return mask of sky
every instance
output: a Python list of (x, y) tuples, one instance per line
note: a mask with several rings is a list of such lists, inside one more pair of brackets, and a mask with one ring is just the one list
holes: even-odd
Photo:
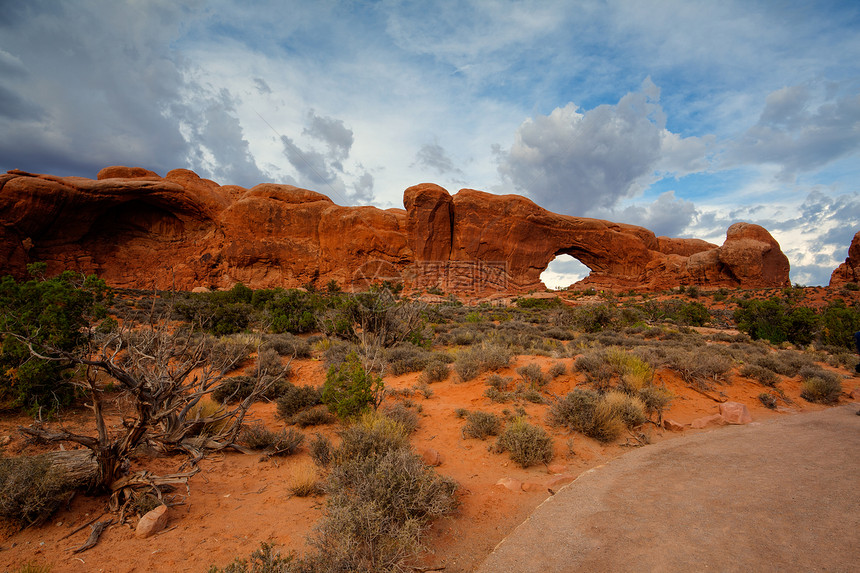
[[(185, 167), (222, 184), (284, 183), (320, 191), (339, 204), (402, 208), (403, 190), (421, 182), (434, 182), (454, 193), (462, 188), (524, 195), (553, 212), (641, 225), (663, 236), (700, 238), (721, 245), (730, 224), (743, 220), (768, 228), (790, 260), (792, 283), (825, 286), (860, 226), (860, 2), (720, 0), (358, 1), (0, 0), (0, 169), (92, 177), (107, 165), (141, 166), (162, 174)], [(549, 286), (565, 286), (585, 274), (580, 262), (556, 260), (544, 275)]]

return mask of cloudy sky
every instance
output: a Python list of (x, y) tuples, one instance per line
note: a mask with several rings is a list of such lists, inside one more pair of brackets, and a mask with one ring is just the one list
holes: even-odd
[[(775, 236), (792, 263), (792, 282), (810, 285), (827, 284), (831, 272), (847, 255), (847, 248), (860, 223), (860, 3), (843, 1), (628, 0), (320, 1), (0, 0), (0, 169), (93, 177), (105, 165), (139, 165), (163, 174), (176, 167), (189, 168), (220, 183), (249, 186), (268, 181), (293, 184), (324, 192), (337, 203), (402, 207), (402, 190), (418, 182), (436, 182), (454, 193), (463, 186), (498, 193), (519, 193), (556, 212), (644, 225), (659, 235), (702, 238), (722, 245), (728, 225), (741, 220), (764, 225)], [(575, 263), (560, 263), (549, 272), (577, 274)]]

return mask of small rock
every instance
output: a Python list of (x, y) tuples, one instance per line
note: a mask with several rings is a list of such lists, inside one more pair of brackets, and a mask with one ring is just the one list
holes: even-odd
[(567, 466), (564, 464), (557, 463), (555, 464), (551, 464), (547, 467), (548, 473), (553, 474), (562, 474), (567, 470)]
[(663, 428), (667, 430), (675, 432), (679, 432), (683, 431), (685, 426), (673, 420), (669, 419), (663, 419)]
[(752, 422), (752, 418), (747, 407), (743, 404), (736, 402), (727, 402), (719, 404), (720, 415), (730, 424), (747, 424)]
[(202, 286), (198, 286), (193, 288), (191, 292), (194, 293), (208, 293), (213, 292), (208, 287)]
[(523, 483), (513, 478), (501, 478), (496, 485), (500, 485), (506, 488), (511, 491), (516, 492), (522, 491)]
[(0, 437), (0, 447), (8, 445), (12, 440), (11, 436), (8, 435)]
[(522, 491), (527, 492), (531, 492), (540, 491), (544, 490), (544, 486), (533, 482), (522, 482), (521, 487)]
[(439, 452), (434, 449), (430, 448), (426, 448), (421, 451), (421, 455), (422, 459), (427, 466), (436, 467), (440, 466), (443, 461), (441, 456)]
[(715, 427), (725, 425), (728, 423), (721, 414), (715, 414), (710, 416), (699, 418), (692, 421), (691, 427), (695, 429), (701, 429), (709, 427)]
[(548, 488), (555, 490), (574, 481), (576, 478), (576, 476), (569, 474), (563, 474), (565, 475), (560, 475), (551, 480), (546, 484)]
[(853, 400), (855, 400), (860, 401), (860, 387), (855, 387), (851, 392), (849, 396)]
[(147, 538), (161, 530), (165, 527), (168, 521), (168, 506), (162, 505), (145, 514), (138, 522), (135, 533), (136, 537), (143, 539)]

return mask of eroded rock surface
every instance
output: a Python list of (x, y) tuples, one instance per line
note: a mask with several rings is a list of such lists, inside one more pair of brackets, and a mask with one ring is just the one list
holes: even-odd
[(860, 230), (854, 236), (849, 247), (849, 254), (844, 263), (840, 264), (832, 273), (829, 286), (842, 286), (848, 283), (860, 283)]
[(347, 289), (360, 289), (375, 281), (390, 280), (420, 289), (436, 286), (444, 291), (481, 294), (503, 291), (519, 292), (544, 288), (539, 277), (556, 255), (570, 254), (592, 270), (582, 284), (606, 289), (662, 289), (685, 284), (752, 287), (788, 286), (789, 262), (772, 236), (762, 227), (741, 222), (730, 227), (722, 247), (701, 240), (658, 237), (643, 227), (551, 213), (519, 195), (500, 196), (466, 188), (452, 196), (440, 186), (426, 183), (405, 190), (403, 210), (339, 206), (320, 193), (287, 185), (265, 183), (249, 189), (220, 185), (184, 169), (173, 170), (163, 177), (143, 168), (114, 166), (103, 169), (95, 180), (78, 177), (59, 177), (12, 171), (0, 177), (0, 257), (6, 262), (4, 270), (23, 277), (28, 262), (47, 261), (50, 273), (68, 269), (97, 274), (114, 286), (164, 289), (227, 288), (240, 281), (253, 288), (292, 287), (313, 283), (322, 286), (332, 279)]

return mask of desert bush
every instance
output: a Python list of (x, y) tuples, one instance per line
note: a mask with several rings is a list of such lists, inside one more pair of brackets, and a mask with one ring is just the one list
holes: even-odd
[(648, 416), (652, 416), (656, 414), (658, 416), (658, 420), (662, 420), (662, 413), (669, 405), (673, 399), (673, 395), (666, 387), (650, 385), (640, 388), (637, 395), (644, 405), (645, 411)]
[(566, 365), (562, 362), (555, 362), (550, 366), (548, 373), (551, 378), (554, 379), (566, 374), (567, 370)]
[(611, 417), (617, 417), (628, 427), (640, 426), (648, 420), (645, 411), (645, 405), (639, 397), (630, 395), (626, 393), (618, 391), (609, 391), (602, 397), (601, 404), (609, 409)]
[(769, 393), (763, 392), (758, 395), (759, 401), (766, 407), (770, 409), (776, 409), (777, 405), (777, 399), (774, 395)]
[(548, 384), (549, 380), (537, 364), (532, 363), (517, 368), (517, 372), (526, 384), (536, 388), (542, 388)]
[(270, 455), (288, 456), (294, 454), (304, 441), (304, 435), (293, 428), (286, 429), (276, 432), (269, 430), (261, 423), (243, 426), (240, 441), (253, 450), (263, 450)]
[(603, 442), (609, 442), (615, 440), (623, 431), (625, 424), (619, 413), (619, 408), (594, 391), (577, 388), (550, 406), (547, 420), (551, 425), (562, 426), (582, 433)]
[(464, 438), (473, 438), (483, 440), (490, 436), (497, 436), (501, 427), (501, 421), (499, 417), (491, 413), (478, 411), (470, 412), (466, 417), (466, 422), (463, 427), (461, 433)]
[(606, 303), (576, 307), (572, 312), (572, 322), (577, 329), (584, 332), (597, 332), (612, 327), (617, 321), (619, 313), (615, 307)]
[(45, 454), (34, 456), (24, 456), (12, 458), (0, 458), (0, 516), (21, 526), (41, 523), (56, 511), (62, 503), (66, 502), (79, 484), (74, 484), (61, 472), (52, 467), (52, 459)]
[(333, 450), (332, 442), (329, 438), (319, 433), (316, 433), (314, 438), (309, 445), (309, 452), (312, 459), (315, 464), (324, 468), (330, 464)]
[(732, 360), (718, 349), (710, 346), (706, 346), (695, 350), (687, 351), (680, 349), (671, 349), (666, 355), (666, 361), (668, 366), (679, 373), (686, 383), (707, 386), (711, 383), (720, 381), (723, 377), (732, 367)]
[(217, 340), (213, 337), (208, 337), (211, 345), (209, 352), (210, 364), (223, 374), (229, 372), (246, 362), (250, 355), (254, 345), (251, 341), (235, 337), (223, 337)]
[(497, 403), (505, 403), (510, 401), (514, 399), (515, 395), (513, 392), (500, 391), (496, 387), (490, 386), (484, 391), (484, 396)]
[(487, 385), (498, 390), (503, 391), (507, 389), (513, 380), (511, 377), (503, 377), (497, 373), (493, 373), (488, 377), (486, 381)]
[(585, 374), (587, 382), (593, 384), (600, 389), (608, 388), (614, 373), (612, 366), (608, 361), (606, 357), (606, 351), (603, 349), (593, 349), (577, 357), (574, 363), (574, 369)]
[(409, 448), (404, 430), (395, 422), (382, 416), (367, 414), (343, 432), (341, 445), (334, 451), (327, 486), (328, 495), (327, 512), (320, 525), (317, 536), (311, 540), (316, 552), (308, 559), (316, 564), (314, 570), (333, 571), (396, 571), (405, 559), (414, 555), (422, 548), (420, 537), (430, 520), (451, 512), (456, 506), (454, 495), (456, 483), (435, 473)]
[(408, 434), (413, 432), (418, 428), (419, 422), (418, 416), (413, 410), (409, 408), (402, 402), (399, 401), (383, 410), (384, 415), (401, 425)]
[(526, 468), (537, 463), (547, 463), (552, 460), (553, 452), (552, 439), (543, 428), (528, 423), (524, 417), (518, 417), (508, 424), (502, 434), (497, 438), (496, 450), (509, 452), (511, 459), (522, 467)]
[(847, 307), (842, 299), (838, 299), (829, 304), (821, 314), (821, 330), (820, 337), (822, 343), (850, 349), (854, 348), (853, 334), (860, 330), (860, 311), (855, 307)]
[(634, 394), (652, 382), (654, 374), (653, 368), (644, 360), (635, 354), (618, 348), (609, 348), (605, 354), (605, 359), (619, 377), (621, 389), (631, 394)]
[(291, 384), (287, 384), (281, 392), (281, 395), (276, 399), (277, 415), (290, 424), (293, 417), (303, 410), (316, 406), (323, 403), (322, 394), (319, 389), (309, 386), (298, 386)]
[(743, 376), (754, 379), (766, 386), (774, 386), (779, 381), (779, 377), (772, 370), (756, 364), (746, 364), (740, 369), (739, 373)]
[(336, 420), (326, 406), (315, 406), (300, 411), (289, 418), (288, 422), (302, 428), (313, 426), (324, 425), (332, 423)]
[(468, 381), (473, 379), (483, 372), (490, 370), (497, 370), (509, 366), (512, 355), (508, 349), (494, 343), (485, 343), (478, 346), (471, 347), (458, 353), (454, 362), (454, 369), (462, 381)]
[(515, 395), (520, 398), (526, 401), (537, 404), (542, 404), (546, 402), (541, 392), (536, 389), (537, 388), (529, 387), (524, 388), (520, 387), (517, 391)]
[(425, 368), (433, 358), (433, 354), (427, 350), (407, 342), (391, 348), (386, 349), (385, 356), (389, 372), (394, 375), (400, 375), (405, 373), (419, 371)]
[(260, 548), (251, 553), (250, 560), (238, 558), (223, 568), (212, 565), (207, 573), (298, 573), (302, 570), (298, 564), (294, 562), (295, 557), (291, 554), (286, 557), (281, 557), (280, 553), (274, 550), (273, 545), (263, 542)]
[(775, 344), (779, 344), (786, 341), (803, 345), (811, 343), (815, 337), (820, 327), (820, 319), (811, 308), (793, 305), (792, 301), (772, 298), (766, 301), (758, 300), (752, 300), (740, 301), (739, 307), (733, 314), (739, 330), (748, 334), (754, 339), (765, 339)]
[(802, 380), (802, 386), (801, 397), (810, 402), (819, 403), (833, 403), (837, 401), (842, 391), (842, 386), (840, 376), (832, 372), (819, 368), (806, 366), (800, 372)]
[(448, 366), (445, 362), (435, 359), (430, 361), (422, 371), (419, 377), (419, 381), (427, 384), (444, 381), (448, 378), (450, 371)]
[(265, 336), (262, 349), (270, 349), (276, 351), (280, 356), (300, 358), (307, 358), (311, 356), (311, 345), (304, 339), (288, 333), (282, 333), (280, 334), (269, 334)]
[(384, 386), (381, 378), (365, 371), (356, 353), (350, 353), (342, 365), (338, 369), (333, 366), (329, 368), (322, 391), (322, 402), (328, 406), (331, 411), (343, 419), (353, 416), (371, 407), (375, 408), (379, 404), (384, 390)]
[[(253, 392), (258, 382), (256, 378), (245, 375), (241, 375), (223, 379), (217, 386), (211, 395), (214, 401), (221, 403), (234, 403), (242, 401)], [(259, 400), (273, 400), (287, 392), (292, 386), (286, 379), (269, 376), (263, 376), (261, 383), (268, 386), (259, 396)]]

